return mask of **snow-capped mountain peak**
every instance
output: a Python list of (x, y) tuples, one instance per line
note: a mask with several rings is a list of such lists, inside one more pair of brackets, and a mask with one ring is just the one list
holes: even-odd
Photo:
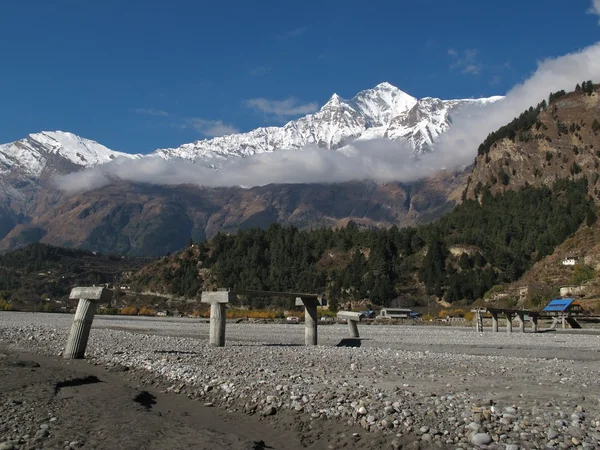
[[(38, 133), (30, 134), (25, 138), (15, 142), (0, 145), (0, 174), (12, 172), (17, 172), (30, 178), (39, 178), (45, 170), (52, 172), (60, 171), (59, 167), (69, 163), (82, 168), (87, 168), (112, 161), (118, 157), (135, 158), (140, 156), (114, 151), (92, 140), (82, 138), (72, 133), (60, 131), (43, 131)], [(56, 161), (52, 168), (49, 164), (49, 161)]]
[[(168, 160), (184, 159), (198, 162), (215, 167), (224, 159), (285, 150), (299, 150), (308, 146), (317, 146), (332, 150), (341, 149), (356, 140), (376, 139), (388, 139), (405, 143), (414, 149), (415, 154), (430, 151), (434, 143), (451, 125), (452, 115), (468, 104), (484, 107), (489, 103), (499, 101), (503, 97), (493, 97), (486, 99), (442, 100), (435, 98), (417, 99), (385, 81), (370, 89), (363, 90), (348, 100), (335, 93), (319, 111), (289, 122), (281, 127), (262, 127), (249, 132), (229, 135), (188, 143), (177, 148), (159, 149), (147, 157), (158, 157)], [(64, 173), (109, 162), (119, 157), (138, 158), (143, 156), (114, 151), (94, 141), (61, 131), (45, 131), (30, 135), (18, 141), (0, 146), (0, 174), (17, 174), (17, 178), (31, 180), (51, 177), (57, 173)]]
[(317, 112), (289, 122), (282, 127), (259, 128), (246, 133), (242, 133), (202, 140), (173, 149), (158, 149), (155, 154), (165, 159), (209, 160), (212, 165), (214, 160), (232, 157), (243, 157), (282, 150), (299, 150), (309, 145), (314, 145), (333, 150), (338, 149), (357, 139), (385, 138), (404, 142), (413, 147), (415, 154), (429, 151), (437, 138), (451, 126), (451, 115), (467, 104), (478, 104), (483, 105), (500, 100), (504, 97), (493, 97), (488, 99), (442, 100), (434, 98), (417, 99), (387, 82), (383, 82), (373, 88), (361, 91), (351, 99), (346, 99), (335, 93)]

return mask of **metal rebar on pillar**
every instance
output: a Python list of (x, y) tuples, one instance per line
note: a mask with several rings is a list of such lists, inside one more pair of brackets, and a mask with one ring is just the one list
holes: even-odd
[(507, 333), (512, 333), (512, 314), (510, 313), (506, 313), (507, 325)]
[(496, 313), (491, 313), (492, 317), (492, 331), (494, 332), (498, 332), (498, 314)]
[(63, 355), (63, 359), (80, 359), (84, 358), (88, 340), (96, 309), (97, 301), (106, 301), (109, 293), (101, 287), (77, 287), (72, 289), (69, 299), (79, 299), (79, 301), (70, 333)]
[(226, 306), (229, 302), (232, 295), (229, 291), (223, 290), (219, 291), (204, 291), (201, 295), (201, 302), (211, 304), (210, 315), (210, 319), (209, 344), (217, 347), (223, 347), (225, 343), (226, 317)]

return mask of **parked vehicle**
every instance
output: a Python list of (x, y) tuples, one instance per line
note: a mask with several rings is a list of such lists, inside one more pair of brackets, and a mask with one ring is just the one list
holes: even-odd
[(298, 317), (294, 316), (288, 316), (286, 320), (290, 323), (296, 323), (296, 324), (300, 322)]
[(361, 316), (360, 317), (362, 318), (371, 319), (376, 317), (376, 312), (373, 310), (367, 310), (365, 311), (360, 311)]

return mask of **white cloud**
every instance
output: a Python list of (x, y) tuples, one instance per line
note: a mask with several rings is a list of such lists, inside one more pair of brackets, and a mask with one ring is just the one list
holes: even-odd
[[(592, 4), (590, 8), (587, 10), (588, 14), (591, 14), (596, 15), (600, 17), (600, 0), (592, 0)], [(600, 23), (600, 18), (599, 20), (599, 25)]]
[(245, 101), (246, 106), (266, 114), (274, 115), (281, 118), (285, 117), (303, 115), (315, 112), (319, 106), (316, 102), (304, 103), (300, 103), (298, 99), (291, 97), (283, 100), (271, 100), (264, 98), (254, 98)]
[(221, 120), (209, 120), (198, 118), (189, 118), (180, 126), (183, 128), (192, 128), (208, 137), (216, 137), (238, 133), (241, 131), (232, 125), (226, 124)]
[(157, 116), (161, 116), (165, 117), (169, 115), (168, 112), (161, 110), (150, 108), (136, 108), (135, 111), (137, 114), (146, 115)]
[(448, 55), (454, 60), (449, 67), (453, 70), (458, 69), (464, 74), (478, 75), (481, 72), (482, 66), (477, 60), (478, 53), (480, 52), (476, 49), (468, 49), (464, 50), (461, 54), (453, 49), (448, 49)]
[(282, 40), (301, 36), (302, 35), (308, 30), (308, 26), (303, 25), (293, 29), (291, 29), (279, 35), (278, 34), (278, 39)]
[[(511, 88), (504, 100), (482, 107), (464, 110), (453, 118), (453, 126), (442, 136), (432, 152), (414, 161), (411, 148), (386, 140), (356, 141), (343, 151), (332, 151), (310, 146), (300, 151), (281, 151), (244, 158), (236, 158), (223, 162), (218, 172), (206, 166), (214, 161), (203, 162), (165, 161), (157, 157), (128, 160), (122, 159), (84, 171), (56, 178), (58, 186), (66, 190), (84, 190), (102, 186), (111, 182), (114, 177), (135, 182), (144, 182), (156, 184), (175, 184), (190, 183), (207, 186), (255, 186), (273, 183), (287, 183), (338, 182), (367, 179), (390, 181), (410, 182), (432, 175), (443, 168), (450, 169), (461, 168), (472, 163), (478, 147), (488, 134), (509, 122), (523, 111), (548, 97), (549, 93), (562, 89), (571, 90), (583, 80), (600, 80), (600, 43), (574, 53), (540, 62), (536, 71), (524, 82)], [(201, 128), (209, 127), (206, 123), (224, 125), (216, 121), (201, 121)]]
[(267, 74), (271, 71), (271, 67), (267, 66), (254, 66), (256, 67), (252, 67), (249, 71), (249, 75), (252, 76), (262, 76)]

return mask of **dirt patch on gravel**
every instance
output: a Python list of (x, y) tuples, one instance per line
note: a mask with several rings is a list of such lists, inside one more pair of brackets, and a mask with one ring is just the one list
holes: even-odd
[(109, 371), (85, 361), (65, 361), (57, 357), (12, 353), (0, 347), (0, 377), (2, 384), (0, 395), (0, 444), (17, 449), (52, 448), (183, 449), (288, 449), (307, 448), (311, 449), (346, 448), (391, 448), (390, 437), (365, 432), (357, 428), (350, 428), (336, 421), (310, 421), (288, 411), (278, 412), (276, 419), (229, 412), (207, 406), (181, 395), (165, 394), (148, 386), (135, 386), (118, 370)]

